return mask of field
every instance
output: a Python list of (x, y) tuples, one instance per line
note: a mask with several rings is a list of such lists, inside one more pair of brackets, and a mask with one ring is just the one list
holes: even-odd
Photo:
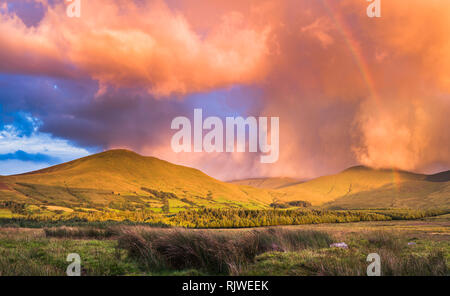
[[(0, 228), (0, 275), (64, 275), (68, 264), (65, 259), (69, 253), (77, 253), (81, 256), (82, 275), (289, 275), (365, 275), (368, 264), (365, 259), (369, 253), (378, 253), (381, 257), (382, 275), (450, 275), (450, 214), (434, 217), (408, 221), (378, 221), (336, 224), (330, 223), (311, 225), (234, 229), (203, 229), (161, 228), (145, 226), (109, 225), (41, 228)], [(329, 245), (338, 242), (345, 242), (349, 248), (336, 248)]]

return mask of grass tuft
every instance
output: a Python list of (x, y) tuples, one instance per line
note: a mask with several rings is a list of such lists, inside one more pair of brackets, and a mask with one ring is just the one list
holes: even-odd
[(278, 228), (240, 232), (226, 231), (221, 232), (202, 230), (196, 231), (181, 229), (162, 230), (135, 228), (126, 230), (119, 238), (119, 247), (128, 250), (129, 255), (140, 260), (151, 270), (165, 268), (180, 270), (194, 268), (214, 274), (239, 274), (242, 269), (254, 260), (256, 256), (265, 252), (276, 251), (294, 251), (309, 248), (326, 247), (332, 242), (332, 238), (326, 233), (314, 231), (287, 230)]
[(100, 239), (104, 239), (119, 235), (118, 234), (117, 228), (108, 227), (103, 229), (99, 228), (91, 227), (70, 227), (62, 226), (64, 227), (48, 228), (44, 228), (44, 230), (46, 237), (65, 238), (81, 238)]

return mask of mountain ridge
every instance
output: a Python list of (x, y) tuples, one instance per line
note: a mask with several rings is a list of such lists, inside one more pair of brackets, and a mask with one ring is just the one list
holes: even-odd
[(376, 169), (363, 166), (353, 166), (333, 175), (323, 176), (303, 182), (292, 178), (254, 178), (224, 182), (211, 177), (197, 169), (174, 164), (151, 156), (143, 156), (125, 149), (110, 150), (39, 170), (11, 176), (0, 176), (0, 200), (58, 205), (62, 206), (107, 207), (117, 203), (154, 208), (170, 207), (181, 210), (192, 207), (219, 207), (268, 208), (276, 200), (284, 202), (297, 201), (305, 201), (317, 206), (336, 208), (394, 207), (417, 207), (450, 206), (450, 171), (427, 175), (392, 169)]
[[(236, 185), (219, 181), (196, 169), (178, 165), (153, 157), (142, 156), (132, 151), (119, 149), (106, 151), (47, 168), (18, 175), (0, 177), (0, 183), (3, 184), (3, 188), (8, 187), (10, 192), (9, 196), (15, 195), (21, 199), (34, 199), (45, 196), (44, 200), (56, 200), (60, 197), (65, 197), (66, 202), (76, 202), (68, 192), (80, 192), (75, 195), (89, 195), (86, 199), (92, 199), (92, 203), (107, 204), (113, 200), (117, 200), (117, 195), (122, 195), (142, 197), (150, 195), (148, 190), (162, 192), (171, 193), (182, 199), (207, 199), (224, 203), (231, 201), (250, 203), (265, 204), (269, 203), (271, 198), (270, 194), (255, 188), (240, 187)], [(6, 193), (4, 189), (0, 193), (0, 199), (5, 199)]]
[[(446, 171), (435, 174), (428, 175), (393, 169), (381, 169), (371, 168), (364, 166), (356, 166), (344, 170), (336, 174), (316, 178), (304, 183), (283, 188), (283, 197), (287, 199), (301, 199), (310, 202), (314, 205), (343, 208), (394, 207), (413, 207), (450, 206), (450, 171)], [(439, 184), (430, 180), (440, 180)], [(434, 201), (431, 205), (427, 202)]]
[(298, 179), (286, 177), (262, 177), (258, 178), (249, 178), (232, 180), (226, 182), (232, 184), (245, 185), (265, 189), (278, 189), (298, 184), (304, 182)]

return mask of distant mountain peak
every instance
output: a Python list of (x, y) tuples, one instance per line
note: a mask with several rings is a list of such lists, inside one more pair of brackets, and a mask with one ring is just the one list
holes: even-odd
[(446, 171), (431, 175), (428, 175), (426, 178), (427, 181), (436, 182), (449, 182), (450, 180), (450, 170), (448, 171)]
[(348, 168), (344, 170), (343, 171), (343, 172), (348, 171), (355, 171), (370, 170), (374, 170), (376, 169), (367, 166), (361, 165), (356, 165), (358, 166), (353, 166)]
[(112, 150), (107, 150), (93, 155), (98, 156), (103, 156), (101, 155), (107, 156), (118, 156), (116, 157), (123, 156), (136, 156), (143, 157), (143, 156), (131, 150), (125, 149), (110, 149)]

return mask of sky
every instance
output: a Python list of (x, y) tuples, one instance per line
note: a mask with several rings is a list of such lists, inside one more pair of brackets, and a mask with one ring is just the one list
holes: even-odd
[[(450, 2), (446, 0), (382, 0), (382, 18), (369, 18), (366, 13), (368, 2), (364, 0), (165, 0), (81, 0), (81, 18), (69, 18), (66, 13), (67, 3), (62, 0), (0, 0), (0, 175), (16, 174), (38, 169), (110, 149), (125, 148), (146, 155), (197, 168), (221, 180), (268, 176), (283, 176), (304, 179), (335, 173), (355, 165), (433, 173), (450, 169), (450, 38)], [(205, 116), (263, 116), (280, 118), (280, 159), (274, 164), (261, 164), (258, 153), (173, 153), (170, 144), (174, 131), (170, 129), (172, 119), (178, 116), (192, 117), (194, 108), (202, 108)]]

